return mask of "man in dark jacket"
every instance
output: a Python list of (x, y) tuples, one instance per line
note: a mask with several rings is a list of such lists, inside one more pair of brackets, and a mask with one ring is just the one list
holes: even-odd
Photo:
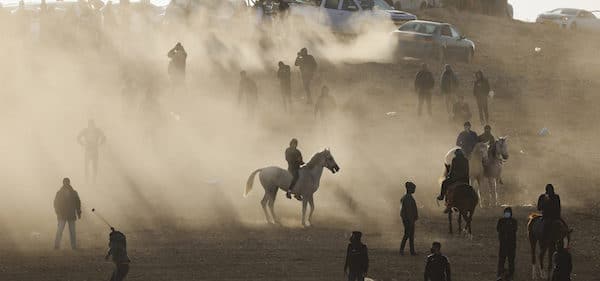
[(405, 183), (406, 190), (406, 194), (402, 197), (401, 202), (401, 207), (400, 214), (404, 227), (404, 235), (401, 243), (400, 250), (400, 255), (404, 255), (404, 250), (407, 240), (409, 240), (410, 252), (412, 256), (416, 255), (414, 247), (414, 243), (415, 223), (418, 218), (418, 211), (416, 203), (412, 195), (416, 189), (416, 185), (410, 181)]
[(572, 257), (567, 248), (564, 247), (562, 239), (556, 242), (556, 251), (553, 253), (552, 258), (553, 269), (552, 272), (552, 281), (571, 281), (572, 265)]
[(545, 188), (546, 192), (539, 196), (537, 206), (538, 211), (541, 211), (543, 216), (543, 229), (544, 237), (547, 232), (551, 226), (553, 222), (561, 218), (561, 204), (559, 195), (555, 193), (554, 188), (552, 184), (547, 184)]
[(306, 94), (307, 102), (308, 104), (312, 104), (311, 87), (311, 82), (313, 78), (317, 68), (317, 64), (315, 58), (311, 55), (308, 54), (307, 48), (302, 48), (297, 55), (295, 62), (295, 66), (297, 66), (300, 68), (304, 89)]
[(488, 80), (483, 76), (483, 72), (480, 70), (475, 73), (475, 80), (473, 89), (473, 93), (476, 99), (477, 104), (479, 113), (480, 121), (483, 125), (489, 123), (488, 100), (490, 90), (490, 86)]
[(434, 86), (435, 82), (432, 73), (428, 69), (427, 64), (423, 63), (421, 69), (417, 74), (414, 83), (414, 88), (418, 95), (418, 115), (420, 116), (422, 112), (422, 107), (424, 102), (426, 102), (428, 107), (428, 112), (430, 116), (432, 115), (431, 104), (431, 98), (432, 94), (431, 92)]
[[(291, 199), (291, 194), (293, 193), (295, 194), (294, 188), (297, 181), (299, 177), (299, 172), (300, 168), (304, 163), (301, 152), (297, 149), (298, 143), (297, 139), (293, 138), (290, 142), (290, 146), (286, 149), (285, 154), (286, 161), (288, 162), (288, 170), (293, 176), (291, 183), (286, 194), (287, 199)], [(301, 200), (302, 198), (296, 193), (296, 199)]]
[(249, 117), (253, 117), (255, 112), (258, 100), (258, 89), (255, 81), (249, 77), (245, 71), (240, 71), (240, 79), (238, 95), (238, 104), (240, 104), (245, 95), (246, 103), (246, 110)]
[(181, 87), (185, 83), (186, 61), (187, 57), (187, 53), (179, 41), (168, 53), (170, 60), (168, 67), (168, 73), (174, 86)]
[(58, 227), (56, 235), (54, 249), (59, 250), (65, 225), (68, 223), (70, 236), (71, 247), (73, 250), (77, 249), (76, 241), (75, 222), (77, 218), (81, 219), (81, 203), (77, 192), (71, 187), (69, 178), (64, 178), (62, 187), (56, 194), (54, 201), (54, 207), (58, 222)]
[(494, 136), (492, 135), (491, 130), (491, 126), (489, 125), (485, 125), (484, 129), (484, 133), (479, 136), (478, 137), (478, 142), (487, 142), (490, 146), (494, 145), (495, 141), (496, 141)]
[[(455, 156), (452, 161), (449, 174), (446, 179), (442, 182), (440, 194), (437, 199), (442, 201), (446, 196), (447, 190), (449, 186), (455, 183), (461, 182), (467, 184), (469, 183), (469, 165), (468, 161), (464, 156), (461, 150), (457, 149), (455, 152)], [(448, 213), (450, 210), (448, 206), (444, 212)]]
[(465, 122), (464, 125), (464, 131), (461, 132), (458, 136), (456, 141), (456, 145), (460, 147), (464, 154), (466, 158), (470, 158), (470, 154), (471, 154), (475, 146), (478, 142), (478, 136), (476, 132), (471, 131), (471, 123), (469, 122)]
[(115, 265), (115, 269), (112, 274), (110, 281), (120, 281), (124, 280), (127, 275), (129, 271), (129, 266), (130, 260), (127, 254), (127, 250), (126, 237), (122, 232), (118, 231), (111, 227), (111, 232), (109, 235), (109, 250), (105, 258), (107, 261), (111, 256), (113, 262)]
[(362, 233), (358, 231), (353, 231), (347, 249), (347, 253), (344, 267), (344, 271), (348, 276), (348, 281), (363, 281), (368, 271), (369, 265), (368, 250), (366, 245), (361, 242)]
[(426, 262), (424, 276), (424, 281), (451, 281), (451, 275), (450, 264), (447, 257), (441, 254), (441, 243), (437, 242), (433, 242), (431, 252), (431, 254), (427, 257)]
[(282, 97), (284, 109), (286, 112), (291, 110), (291, 70), (290, 66), (280, 61), (278, 65), (279, 67), (277, 73), (277, 77), (280, 83), (280, 86)]
[[(512, 216), (512, 207), (508, 207), (504, 209), (503, 217), (498, 220), (497, 227), (499, 242), (499, 255), (497, 273), (497, 277), (500, 278), (505, 277), (505, 280), (512, 280), (515, 269), (515, 263), (514, 263), (516, 251), (516, 244), (517, 222)], [(504, 266), (507, 259), (508, 261), (508, 272), (505, 272)]]
[(442, 74), (441, 78), (440, 87), (441, 93), (445, 99), (445, 103), (447, 112), (450, 113), (451, 106), (452, 96), (458, 88), (458, 79), (451, 66), (446, 63), (445, 68)]

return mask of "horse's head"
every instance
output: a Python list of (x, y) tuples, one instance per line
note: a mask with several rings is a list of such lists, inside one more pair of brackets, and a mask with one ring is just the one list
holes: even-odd
[(323, 153), (324, 159), (324, 167), (328, 168), (334, 174), (340, 170), (340, 168), (336, 162), (329, 149), (325, 149), (322, 153)]
[(482, 160), (487, 161), (488, 157), (489, 143), (487, 142), (480, 142), (475, 145), (472, 155), (481, 155)]
[(508, 137), (501, 137), (496, 141), (495, 145), (497, 154), (502, 157), (503, 160), (508, 160), (509, 156), (508, 151)]

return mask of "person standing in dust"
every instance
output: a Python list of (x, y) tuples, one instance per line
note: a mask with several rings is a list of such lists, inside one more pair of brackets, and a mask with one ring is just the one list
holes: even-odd
[(246, 110), (248, 118), (252, 119), (254, 117), (258, 100), (258, 90), (256, 82), (251, 78), (249, 76), (245, 71), (240, 71), (240, 80), (238, 94), (238, 104), (241, 104), (243, 98), (245, 97), (246, 103)]
[(184, 48), (179, 41), (168, 53), (170, 60), (168, 67), (168, 72), (174, 92), (178, 92), (181, 90), (185, 89), (185, 79), (186, 67), (187, 53)]
[(56, 194), (53, 204), (57, 216), (58, 224), (55, 240), (54, 250), (59, 250), (65, 225), (68, 223), (70, 236), (71, 248), (77, 250), (76, 239), (75, 222), (78, 218), (81, 219), (81, 203), (78, 194), (70, 184), (70, 178), (64, 178), (62, 187)]
[(302, 48), (297, 55), (295, 62), (295, 66), (297, 66), (300, 68), (302, 80), (307, 100), (307, 104), (312, 104), (311, 87), (311, 83), (317, 68), (317, 64), (315, 58), (311, 55), (308, 54), (307, 48)]
[(88, 122), (88, 127), (83, 129), (79, 134), (77, 138), (78, 143), (83, 146), (85, 150), (84, 163), (85, 174), (86, 182), (90, 183), (89, 182), (90, 178), (90, 166), (91, 164), (92, 174), (91, 179), (93, 184), (96, 182), (97, 174), (98, 163), (99, 153), (98, 151), (100, 146), (105, 143), (106, 139), (105, 135), (100, 129), (96, 127), (94, 120), (90, 119)]
[(277, 77), (280, 83), (280, 90), (282, 95), (284, 111), (289, 112), (291, 111), (291, 70), (290, 66), (280, 61), (278, 64), (279, 68), (277, 72)]

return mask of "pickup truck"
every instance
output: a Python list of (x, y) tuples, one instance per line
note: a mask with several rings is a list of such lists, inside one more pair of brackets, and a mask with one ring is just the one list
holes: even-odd
[(418, 19), (415, 15), (406, 12), (395, 10), (383, 0), (295, 0), (290, 2), (290, 15), (295, 18), (300, 18), (304, 21), (318, 23), (324, 25), (329, 26), (333, 32), (340, 33), (356, 34), (361, 32), (370, 26), (381, 24), (400, 25), (406, 21)]

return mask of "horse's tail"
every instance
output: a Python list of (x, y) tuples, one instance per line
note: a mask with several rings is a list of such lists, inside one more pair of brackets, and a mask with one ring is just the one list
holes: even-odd
[(258, 169), (251, 173), (247, 181), (246, 187), (244, 193), (244, 197), (248, 197), (247, 196), (252, 189), (253, 185), (254, 179), (257, 173), (261, 171), (263, 169)]

